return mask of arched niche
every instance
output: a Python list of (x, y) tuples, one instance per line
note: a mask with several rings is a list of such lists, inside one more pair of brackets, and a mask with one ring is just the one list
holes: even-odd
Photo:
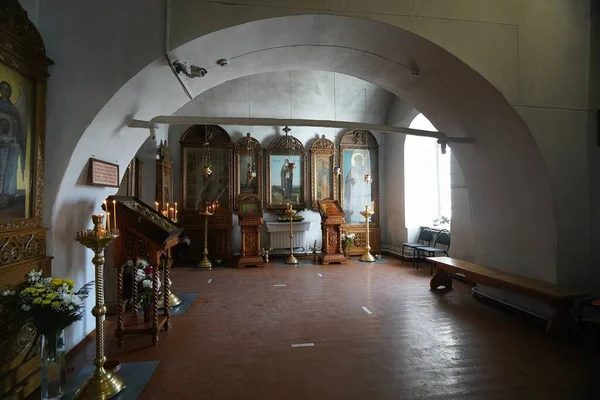
[[(204, 217), (200, 216), (199, 212), (205, 210), (208, 202), (219, 202), (212, 215), (208, 218), (208, 227), (211, 232), (208, 236), (209, 258), (225, 260), (231, 258), (231, 239), (233, 204), (233, 144), (229, 135), (222, 127), (215, 125), (193, 125), (184, 132), (180, 141), (181, 185), (181, 198), (182, 202), (180, 218), (186, 234), (194, 244), (188, 253), (187, 262), (198, 262), (202, 257), (202, 250), (204, 246)], [(207, 166), (205, 155), (207, 151), (210, 156), (210, 161)], [(210, 167), (210, 174), (205, 173), (204, 167)]]
[[(224, 68), (211, 68), (210, 73), (201, 79), (187, 79), (185, 84), (194, 97), (221, 83), (244, 76), (271, 71), (306, 70), (328, 70), (354, 76), (384, 88), (418, 109), (441, 131), (452, 135), (473, 137), (475, 144), (453, 146), (452, 150), (462, 169), (469, 191), (475, 241), (472, 262), (552, 282), (556, 282), (558, 238), (553, 194), (546, 166), (528, 128), (520, 116), (491, 82), (485, 79), (467, 63), (435, 43), (405, 29), (370, 19), (340, 15), (326, 15), (287, 15), (271, 18), (263, 14), (250, 17), (250, 21), (237, 25), (234, 18), (228, 20), (233, 26), (215, 30), (194, 38), (169, 52), (172, 58), (186, 60), (195, 65), (214, 65), (214, 54), (237, 61)], [(80, 285), (92, 279), (91, 272), (70, 266), (89, 265), (92, 254), (75, 247), (71, 234), (85, 227), (91, 214), (112, 190), (84, 187), (79, 180), (91, 153), (127, 165), (148, 135), (148, 130), (127, 126), (130, 118), (149, 119), (156, 115), (170, 115), (190, 101), (162, 52), (164, 42), (147, 42), (157, 52), (145, 58), (132, 57), (128, 49), (138, 45), (134, 37), (125, 36), (111, 45), (124, 51), (107, 51), (107, 61), (124, 71), (121, 77), (113, 77), (107, 68), (98, 68), (94, 81), (77, 83), (82, 90), (66, 92), (71, 102), (86, 108), (67, 124), (62, 123), (66, 117), (75, 115), (73, 108), (60, 111), (48, 127), (55, 133), (54, 149), (70, 156), (55, 159), (49, 167), (45, 207), (51, 211), (51, 243), (59, 274), (75, 278)], [(99, 51), (84, 42), (73, 55), (63, 54), (65, 61), (76, 67)], [(417, 76), (403, 66), (410, 63), (420, 69)], [(94, 90), (93, 102), (87, 88), (93, 89), (103, 82), (103, 92)], [(80, 329), (76, 335), (79, 340), (87, 333)], [(60, 31), (62, 37), (68, 37), (69, 32)]]
[(366, 243), (366, 219), (359, 213), (369, 206), (374, 212), (370, 221), (369, 235), (370, 243), (373, 251), (379, 251), (381, 247), (380, 220), (379, 161), (379, 144), (372, 132), (364, 130), (352, 130), (344, 133), (340, 139), (338, 158), (341, 170), (340, 189), (340, 202), (344, 211), (346, 223), (344, 230), (348, 233), (355, 233), (354, 243), (350, 249), (350, 254), (363, 254)]

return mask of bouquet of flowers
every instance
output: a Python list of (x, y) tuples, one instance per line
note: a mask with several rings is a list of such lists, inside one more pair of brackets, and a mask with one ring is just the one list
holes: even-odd
[(90, 282), (77, 291), (74, 291), (74, 284), (73, 280), (48, 277), (43, 277), (42, 270), (29, 272), (26, 285), (21, 291), (5, 290), (1, 293), (3, 298), (14, 301), (15, 310), (17, 310), (27, 318), (31, 318), (35, 326), (44, 336), (49, 337), (55, 336), (73, 323), (82, 319), (84, 308), (83, 300), (87, 298), (94, 283)]
[[(138, 286), (139, 304), (138, 306), (146, 310), (152, 301), (154, 294), (152, 284), (155, 272), (155, 268), (149, 264), (146, 260), (138, 258), (135, 263), (136, 267), (134, 273), (134, 277), (135, 281)], [(158, 281), (158, 289), (160, 289), (161, 282), (159, 278)]]
[(350, 234), (342, 233), (342, 244), (344, 253), (348, 256), (349, 249), (352, 244), (353, 244), (355, 236), (355, 234)]

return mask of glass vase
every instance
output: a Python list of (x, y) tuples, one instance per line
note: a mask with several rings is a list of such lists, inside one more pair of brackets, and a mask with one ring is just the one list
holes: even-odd
[(148, 323), (152, 321), (153, 312), (152, 314), (153, 309), (151, 305), (148, 305), (144, 307), (144, 323)]
[(63, 399), (66, 381), (65, 352), (66, 348), (65, 343), (64, 330), (48, 334), (43, 334), (41, 344), (41, 399), (46, 400)]

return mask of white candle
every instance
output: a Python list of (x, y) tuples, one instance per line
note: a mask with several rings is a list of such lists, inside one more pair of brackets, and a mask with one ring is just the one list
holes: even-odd
[(117, 225), (116, 212), (116, 200), (113, 200), (113, 210), (114, 214), (113, 216), (114, 220), (114, 224), (113, 228), (116, 229)]
[(110, 212), (105, 213), (107, 214), (106, 227), (107, 230), (110, 230)]

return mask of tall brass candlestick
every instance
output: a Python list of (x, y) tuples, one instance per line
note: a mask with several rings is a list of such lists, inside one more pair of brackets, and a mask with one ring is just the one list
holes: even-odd
[(93, 215), (92, 220), (94, 224), (94, 229), (78, 234), (76, 240), (86, 247), (93, 251), (95, 255), (91, 262), (95, 265), (95, 286), (96, 306), (91, 310), (96, 320), (96, 357), (93, 362), (96, 368), (92, 375), (88, 377), (75, 393), (75, 399), (108, 399), (114, 396), (120, 392), (125, 388), (125, 384), (122, 380), (116, 373), (106, 370), (104, 366), (106, 359), (104, 352), (104, 327), (103, 323), (107, 309), (104, 303), (103, 276), (103, 267), (105, 260), (104, 254), (104, 249), (110, 245), (118, 236), (118, 229), (106, 230), (103, 226), (104, 215)]
[(369, 223), (370, 217), (375, 213), (369, 209), (369, 205), (365, 206), (365, 210), (359, 213), (365, 218), (366, 222), (366, 240), (365, 253), (361, 256), (360, 260), (364, 262), (373, 262), (376, 260), (370, 252), (371, 247), (370, 246), (370, 242), (369, 238), (370, 234), (369, 229)]
[(298, 264), (298, 260), (297, 259), (293, 254), (293, 229), (292, 222), (293, 224), (293, 220), (292, 216), (296, 214), (296, 210), (295, 212), (291, 207), (285, 210), (285, 212), (289, 218), (290, 220), (290, 235), (289, 233), (290, 241), (290, 251), (289, 255), (286, 259), (285, 263), (288, 264)]
[(208, 258), (207, 240), (208, 234), (207, 236), (208, 217), (214, 214), (208, 210), (210, 209), (207, 207), (206, 211), (198, 213), (204, 217), (204, 239), (203, 258), (197, 266), (201, 268), (212, 268), (212, 264)]

